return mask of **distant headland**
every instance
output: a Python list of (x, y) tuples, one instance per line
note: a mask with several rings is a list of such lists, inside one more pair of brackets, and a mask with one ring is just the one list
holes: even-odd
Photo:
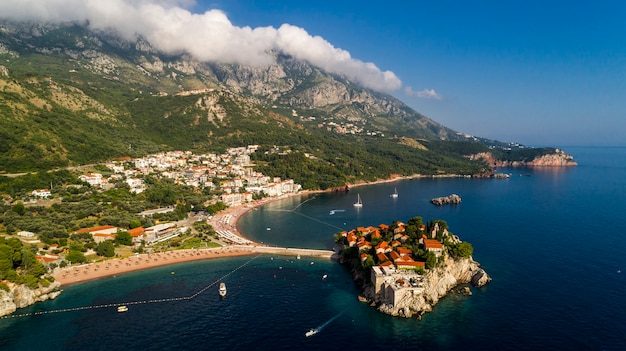
[[(479, 288), (491, 281), (491, 277), (472, 259), (473, 247), (448, 231), (447, 222), (440, 220), (424, 223), (421, 217), (413, 217), (406, 223), (396, 221), (391, 224), (381, 224), (377, 227), (359, 227), (350, 231), (337, 233), (334, 240), (341, 245), (339, 260), (351, 268), (354, 279), (361, 288), (362, 294), (359, 299), (389, 315), (409, 318), (422, 315), (430, 311), (439, 300), (460, 284), (471, 284)], [(472, 294), (468, 287), (461, 292)]]

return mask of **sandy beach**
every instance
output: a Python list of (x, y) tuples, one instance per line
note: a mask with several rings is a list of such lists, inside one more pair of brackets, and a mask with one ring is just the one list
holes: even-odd
[[(181, 250), (175, 250), (157, 253), (145, 254), (137, 254), (129, 257), (108, 259), (103, 261), (75, 266), (70, 266), (57, 270), (54, 275), (55, 279), (63, 285), (69, 285), (122, 274), (134, 271), (142, 270), (184, 262), (223, 257), (231, 257), (258, 254), (253, 248), (248, 249), (235, 245), (226, 245), (216, 248)], [(255, 208), (262, 205), (294, 196), (306, 195), (324, 191), (302, 191), (298, 193), (284, 195), (279, 197), (262, 199), (251, 203), (228, 208), (220, 212), (207, 221), (216, 230), (227, 230), (240, 237), (245, 238), (237, 229), (237, 222), (242, 215)], [(399, 177), (391, 179), (381, 180), (375, 182), (354, 184), (349, 185), (350, 188), (359, 186), (390, 182), (409, 178), (407, 177)], [(252, 247), (260, 245), (257, 243), (251, 243)]]
[[(55, 279), (63, 286), (122, 274), (134, 271), (142, 270), (184, 262), (223, 257), (231, 257), (258, 254), (258, 252), (235, 245), (225, 245), (221, 247), (204, 249), (174, 250), (164, 252), (147, 254), (140, 254), (122, 258), (115, 258), (93, 263), (89, 263), (76, 266), (69, 266), (59, 270), (54, 275)], [(289, 196), (282, 196), (274, 198), (263, 199), (252, 203), (228, 208), (212, 217), (208, 222), (216, 230), (227, 230), (243, 238), (237, 229), (237, 222), (244, 213), (269, 202), (280, 200)], [(306, 192), (288, 195), (295, 196), (308, 193)], [(259, 245), (253, 242), (252, 246)]]
[(55, 278), (63, 286), (122, 274), (134, 271), (142, 270), (184, 262), (223, 257), (229, 257), (249, 255), (255, 254), (252, 250), (247, 250), (239, 248), (232, 248), (225, 246), (216, 248), (204, 249), (179, 250), (148, 254), (142, 254), (121, 258), (117, 258), (94, 263), (85, 264), (77, 266), (72, 266), (61, 269), (56, 273)]

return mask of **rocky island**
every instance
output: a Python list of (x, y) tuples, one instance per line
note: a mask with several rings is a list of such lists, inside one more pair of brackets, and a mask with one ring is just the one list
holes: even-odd
[(431, 203), (432, 203), (439, 206), (446, 204), (457, 204), (461, 203), (461, 198), (459, 195), (455, 194), (451, 194), (451, 195), (444, 197), (439, 197), (431, 199)]
[(480, 287), (491, 281), (489, 276), (472, 257), (473, 249), (471, 245), (449, 232), (446, 221), (438, 220), (425, 224), (420, 217), (414, 217), (405, 223), (395, 221), (392, 225), (381, 224), (377, 227), (359, 227), (350, 231), (337, 233), (335, 239), (342, 246), (340, 250), (340, 262), (349, 266), (356, 282), (361, 287), (362, 295), (358, 298), (388, 315), (410, 318), (418, 317), (431, 310), (438, 301), (458, 285), (469, 284)]

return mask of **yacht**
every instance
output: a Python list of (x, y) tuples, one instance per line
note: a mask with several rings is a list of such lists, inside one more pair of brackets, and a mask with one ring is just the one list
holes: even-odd
[(360, 194), (357, 194), (357, 202), (354, 203), (353, 206), (359, 208), (363, 206), (363, 205), (360, 198)]
[(320, 330), (315, 329), (311, 329), (304, 334), (306, 335), (304, 336), (309, 337), (316, 334)]
[(120, 306), (118, 306), (117, 311), (120, 313), (128, 311), (128, 307), (124, 305)]
[(221, 282), (219, 286), (219, 294), (221, 297), (225, 297), (227, 293), (227, 291), (225, 283)]
[(398, 196), (397, 188), (394, 188), (394, 193), (390, 195), (390, 197), (395, 198), (399, 197)]

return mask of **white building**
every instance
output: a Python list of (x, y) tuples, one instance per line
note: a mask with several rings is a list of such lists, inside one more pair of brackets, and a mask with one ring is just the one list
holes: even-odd
[(36, 197), (42, 198), (46, 198), (50, 196), (51, 196), (51, 194), (50, 190), (46, 189), (35, 189), (37, 190), (33, 190), (31, 194)]
[(96, 173), (90, 173), (82, 175), (79, 178), (81, 181), (89, 183), (92, 186), (96, 187), (100, 187), (105, 183), (107, 182), (106, 178), (103, 177), (102, 174)]

